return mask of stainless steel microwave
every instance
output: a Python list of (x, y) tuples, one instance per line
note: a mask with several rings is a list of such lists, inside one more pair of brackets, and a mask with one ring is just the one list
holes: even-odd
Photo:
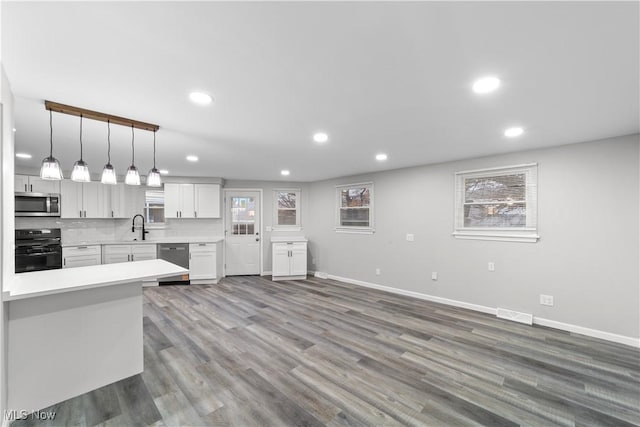
[(60, 217), (60, 194), (32, 193), (27, 193), (17, 192), (15, 195), (15, 216), (20, 217), (43, 216)]

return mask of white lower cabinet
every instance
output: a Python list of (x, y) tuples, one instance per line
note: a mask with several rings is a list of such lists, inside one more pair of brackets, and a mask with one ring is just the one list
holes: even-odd
[(108, 264), (124, 262), (139, 261), (157, 259), (156, 244), (142, 244), (126, 245), (116, 244), (114, 245), (104, 245), (103, 252), (103, 263)]
[(191, 284), (205, 284), (218, 283), (221, 273), (221, 253), (219, 254), (217, 243), (193, 243), (189, 245), (189, 278)]
[(63, 247), (63, 268), (69, 268), (86, 266), (99, 265), (102, 263), (101, 254), (101, 249), (100, 245), (85, 245), (79, 246)]
[(272, 280), (288, 280), (305, 279), (307, 272), (307, 241), (292, 241), (272, 242)]

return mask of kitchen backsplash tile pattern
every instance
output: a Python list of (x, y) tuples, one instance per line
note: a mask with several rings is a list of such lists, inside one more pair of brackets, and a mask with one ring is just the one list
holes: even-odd
[[(140, 239), (140, 231), (131, 232), (131, 219), (75, 219), (15, 217), (15, 229), (36, 228), (60, 228), (62, 232), (62, 244), (109, 241), (131, 241), (135, 239)], [(148, 228), (149, 232), (146, 238), (151, 241), (166, 238), (183, 237), (187, 238), (204, 236), (211, 237), (224, 236), (223, 223), (221, 219), (168, 219), (164, 228)]]

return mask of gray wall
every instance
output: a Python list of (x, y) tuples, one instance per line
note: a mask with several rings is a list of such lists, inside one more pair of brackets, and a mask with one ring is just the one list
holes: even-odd
[[(277, 181), (256, 181), (234, 180), (226, 180), (224, 189), (263, 189), (263, 195), (262, 205), (263, 213), (263, 221), (262, 226), (263, 232), (263, 236), (261, 241), (263, 254), (263, 272), (271, 272), (272, 268), (271, 262), (272, 262), (270, 238), (274, 236), (301, 235), (306, 235), (308, 227), (312, 219), (309, 208), (310, 204), (309, 183)], [(301, 189), (301, 203), (300, 207), (301, 223), (302, 230), (298, 232), (290, 231), (266, 231), (266, 226), (274, 226), (273, 209), (274, 198), (273, 195), (274, 190), (279, 189), (293, 189), (291, 188)]]
[[(639, 300), (639, 140), (638, 135), (546, 149), (334, 179), (310, 184), (309, 210), (312, 214), (304, 230), (310, 241), (310, 270), (391, 287), (493, 308), (499, 307), (530, 313), (537, 317), (630, 337), (640, 337)], [(454, 173), (458, 171), (523, 164), (538, 162), (539, 229), (540, 239), (537, 243), (524, 243), (460, 240), (452, 236), (454, 224)], [(334, 232), (335, 185), (373, 180), (375, 188), (375, 235), (342, 234)], [(554, 307), (540, 306), (539, 294), (553, 295), (556, 301)], [(414, 233), (415, 242), (406, 242), (405, 233)], [(488, 261), (495, 261), (495, 272), (488, 272)], [(432, 281), (430, 272), (438, 272), (439, 280)], [(376, 268), (382, 269), (379, 276), (374, 273)]]

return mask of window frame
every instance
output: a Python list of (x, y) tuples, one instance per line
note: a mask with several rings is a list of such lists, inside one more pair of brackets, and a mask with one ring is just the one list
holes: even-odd
[[(160, 189), (152, 189), (144, 188), (144, 200), (143, 215), (145, 218), (146, 223), (145, 227), (148, 229), (163, 229), (167, 227), (167, 222), (165, 204), (166, 201), (164, 188)], [(161, 192), (163, 201), (163, 210), (165, 214), (165, 218), (164, 222), (156, 222), (152, 223), (148, 221), (148, 215), (147, 192)]]
[[(370, 234), (375, 233), (374, 210), (374, 184), (372, 181), (366, 182), (338, 185), (335, 186), (335, 197), (336, 203), (335, 216), (335, 231), (339, 233)], [(341, 221), (342, 199), (341, 195), (343, 190), (348, 189), (354, 189), (357, 188), (368, 188), (369, 192), (369, 206), (367, 207), (369, 214), (369, 226), (347, 226), (341, 225)]]
[[(302, 231), (301, 214), (301, 188), (278, 188), (273, 190), (273, 213), (272, 230), (279, 231)], [(278, 224), (278, 211), (280, 210), (278, 204), (278, 193), (284, 193), (282, 192), (295, 193), (296, 201), (296, 224), (292, 225), (282, 225)]]
[[(538, 178), (538, 163), (533, 163), (517, 165), (455, 172), (455, 201), (454, 228), (453, 237), (460, 239), (502, 241), (532, 243), (537, 242), (540, 237), (538, 233)], [(465, 227), (464, 222), (465, 190), (465, 180), (472, 178), (483, 178), (519, 174), (525, 174), (525, 193), (526, 225), (522, 227)]]

